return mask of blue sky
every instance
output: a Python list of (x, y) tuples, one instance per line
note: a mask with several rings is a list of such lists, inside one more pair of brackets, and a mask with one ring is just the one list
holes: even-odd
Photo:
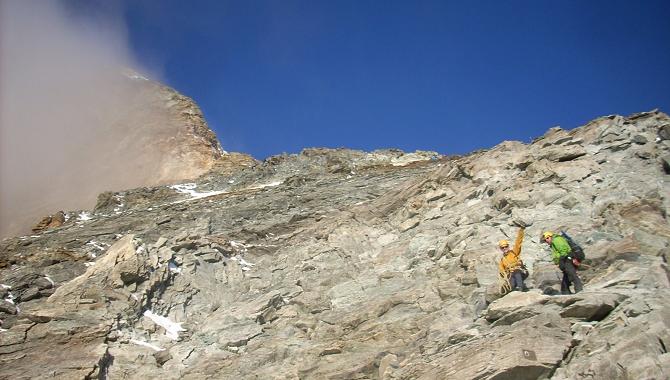
[(161, 72), (162, 80), (197, 102), (226, 150), (246, 152), (260, 159), (283, 152), (294, 153), (308, 147), (345, 147), (359, 149), (399, 148), (406, 151), (433, 150), (443, 154), (462, 154), (507, 140), (529, 141), (557, 124), (569, 130), (599, 116), (616, 113), (622, 115), (658, 108), (670, 113), (670, 1), (370, 1), (366, 0), (300, 1), (235, 1), (127, 0), (123, 11), (130, 45), (140, 62)]

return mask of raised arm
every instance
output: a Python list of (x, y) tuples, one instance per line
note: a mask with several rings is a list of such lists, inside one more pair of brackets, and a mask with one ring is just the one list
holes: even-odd
[(525, 232), (525, 228), (521, 227), (518, 232), (513, 250), (514, 254), (518, 257), (521, 253), (522, 243), (524, 236)]

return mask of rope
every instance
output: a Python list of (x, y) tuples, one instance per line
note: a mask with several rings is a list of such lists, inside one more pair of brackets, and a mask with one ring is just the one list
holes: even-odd
[(510, 292), (511, 290), (511, 284), (510, 284), (508, 276), (502, 273), (499, 273), (499, 286), (500, 294), (504, 295), (505, 294)]

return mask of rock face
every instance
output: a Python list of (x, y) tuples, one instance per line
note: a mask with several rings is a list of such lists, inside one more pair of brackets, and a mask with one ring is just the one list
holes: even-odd
[(62, 226), (65, 221), (65, 213), (62, 211), (58, 211), (56, 214), (47, 216), (43, 218), (40, 222), (31, 229), (33, 233), (38, 233), (49, 229), (58, 227)]
[[(17, 192), (1, 197), (0, 228), (0, 238), (27, 232), (42, 217), (64, 208), (74, 209), (91, 208), (95, 203), (96, 196), (103, 191), (115, 191), (142, 186), (153, 186), (198, 178), (216, 165), (237, 169), (255, 162), (250, 156), (239, 154), (229, 154), (223, 151), (215, 134), (208, 127), (198, 106), (189, 98), (168, 87), (142, 77), (135, 73), (130, 72), (119, 76), (118, 93), (125, 98), (107, 107), (100, 106), (96, 114), (87, 121), (93, 124), (77, 138), (82, 142), (77, 148), (76, 158), (52, 170), (58, 171), (58, 179), (50, 178), (46, 172), (39, 182)], [(3, 181), (10, 181), (19, 174), (3, 173)], [(77, 120), (78, 115), (72, 115), (72, 120)], [(12, 168), (2, 167), (8, 172)]]
[[(298, 155), (275, 156), (262, 163), (245, 162), (243, 170), (220, 165), (194, 182), (102, 194), (91, 212), (67, 212), (65, 224), (37, 235), (7, 239), (0, 244), (0, 319), (0, 378), (144, 378), (177, 379), (227, 378), (310, 379), (661, 379), (670, 377), (670, 283), (666, 257), (670, 251), (669, 188), (663, 160), (670, 154), (666, 114), (655, 111), (626, 117), (608, 116), (571, 131), (553, 129), (529, 145), (511, 141), (464, 157), (444, 157), (428, 152), (379, 151), (368, 153), (347, 150), (309, 149)], [(586, 289), (575, 295), (555, 296), (561, 279), (538, 235), (546, 229), (567, 230), (585, 249), (587, 258), (580, 273)], [(514, 237), (518, 225), (527, 225), (522, 257), (530, 270), (529, 292), (497, 295), (497, 240)]]

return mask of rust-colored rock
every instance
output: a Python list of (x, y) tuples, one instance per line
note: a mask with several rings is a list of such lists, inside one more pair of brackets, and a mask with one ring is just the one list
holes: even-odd
[(63, 211), (58, 211), (56, 214), (47, 216), (42, 219), (39, 223), (32, 228), (32, 232), (37, 233), (50, 229), (62, 226), (65, 222), (65, 215)]

